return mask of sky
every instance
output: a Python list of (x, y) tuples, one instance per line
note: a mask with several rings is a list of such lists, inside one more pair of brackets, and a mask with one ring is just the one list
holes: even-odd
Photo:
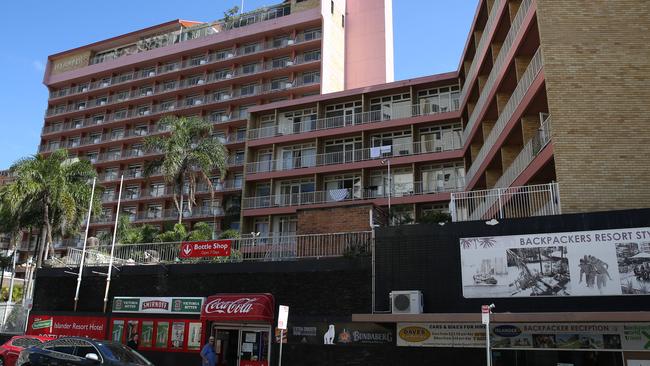
[[(5, 34), (0, 62), (0, 170), (9, 168), (16, 160), (36, 153), (43, 124), (43, 114), (47, 104), (47, 89), (42, 83), (46, 60), (48, 55), (175, 19), (210, 21), (222, 18), (225, 10), (240, 4), (240, 0), (194, 0), (187, 2), (170, 1), (124, 0), (98, 1), (62, 0), (52, 1), (38, 0), (2, 1), (0, 3), (0, 12), (5, 23), (3, 29)], [(476, 8), (478, 0), (393, 0), (393, 17), (395, 81), (456, 70)], [(244, 0), (244, 10), (251, 10), (266, 5), (276, 4), (281, 0)]]

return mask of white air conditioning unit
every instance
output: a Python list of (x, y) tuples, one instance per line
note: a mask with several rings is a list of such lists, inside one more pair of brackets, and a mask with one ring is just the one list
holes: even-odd
[(222, 115), (221, 117), (221, 121), (223, 122), (227, 122), (230, 118), (230, 117), (226, 115)]
[(393, 314), (421, 314), (423, 311), (423, 297), (421, 291), (413, 290), (408, 290), (404, 291), (394, 291), (390, 292), (391, 312)]
[(296, 42), (292, 39), (290, 39), (287, 41), (287, 45), (292, 45)]
[(207, 61), (203, 59), (202, 58), (199, 62), (200, 65), (203, 65), (207, 63)]
[(232, 97), (228, 94), (226, 94), (222, 96), (222, 100), (228, 100)]
[(156, 72), (155, 74), (155, 71), (150, 71), (148, 74), (149, 77), (151, 77), (155, 76)]
[(292, 66), (294, 65), (294, 61), (287, 61), (286, 64), (286, 66)]
[(229, 58), (233, 58), (234, 56), (234, 54), (232, 53), (228, 53), (226, 57)]
[(227, 73), (225, 77), (227, 79), (229, 79), (233, 77), (231, 73)]

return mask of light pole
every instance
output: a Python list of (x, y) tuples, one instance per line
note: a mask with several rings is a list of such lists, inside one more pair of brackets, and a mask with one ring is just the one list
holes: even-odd
[(381, 162), (382, 165), (387, 165), (388, 185), (388, 194), (387, 198), (388, 202), (388, 210), (389, 222), (389, 226), (392, 226), (391, 205), (391, 195), (392, 189), (390, 159), (383, 159)]

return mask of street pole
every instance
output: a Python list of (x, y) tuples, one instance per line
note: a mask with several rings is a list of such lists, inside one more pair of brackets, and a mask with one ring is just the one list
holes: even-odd
[(88, 212), (85, 234), (79, 268), (77, 280), (77, 283), (74, 300), (74, 310), (76, 313), (79, 297), (80, 286), (82, 281), (82, 276), (85, 260), (86, 249), (89, 230), (90, 221), (92, 212), (92, 207), (94, 198), (94, 194), (96, 182), (96, 177), (93, 180), (91, 195)]
[(105, 313), (107, 309), (108, 297), (110, 285), (114, 255), (114, 251), (117, 234), (118, 224), (121, 200), (121, 196), (123, 184), (123, 174), (121, 177), (118, 199), (116, 214), (116, 218), (114, 226), (114, 232), (112, 240), (111, 250), (109, 263), (105, 291), (103, 312)]
[(280, 340), (279, 357), (279, 361), (278, 366), (281, 366), (282, 364), (282, 357), (283, 341), (284, 329), (281, 329)]

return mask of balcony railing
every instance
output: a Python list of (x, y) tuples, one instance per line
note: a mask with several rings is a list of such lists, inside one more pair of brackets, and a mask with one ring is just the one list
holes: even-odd
[(120, 111), (109, 114), (99, 119), (94, 117), (68, 122), (62, 125), (56, 125), (48, 126), (43, 128), (43, 134), (46, 134), (85, 127), (102, 125), (116, 121), (122, 121), (133, 118), (148, 117), (152, 117), (156, 115), (174, 113), (179, 110), (202, 106), (208, 106), (220, 103), (225, 103), (233, 100), (238, 99), (262, 95), (320, 83), (320, 76), (310, 78), (306, 81), (300, 77), (292, 82), (283, 83), (278, 85), (271, 83), (257, 85), (251, 88), (241, 88), (233, 90), (228, 94), (222, 95), (207, 95), (196, 97), (189, 97), (169, 105), (158, 104), (156, 105), (150, 105), (145, 109), (133, 109)]
[(513, 115), (516, 109), (520, 104), (535, 79), (543, 67), (543, 61), (541, 47), (535, 54), (507, 103), (504, 109), (500, 114), (494, 126), (485, 140), (479, 152), (476, 157), (472, 162), (471, 166), (466, 175), (466, 180), (469, 185), (473, 178), (477, 173), (479, 168), (486, 158), (489, 151), (494, 147), (498, 138), (502, 133)]
[[(364, 188), (352, 189), (348, 188), (287, 194), (243, 198), (242, 203), (242, 209), (252, 209), (278, 207), (296, 206), (318, 204), (335, 203), (360, 200), (366, 200), (389, 197), (388, 193), (380, 187), (376, 187), (376, 189)], [(443, 193), (461, 190), (464, 182), (462, 178), (445, 181), (415, 182), (394, 184), (390, 197), (404, 197), (417, 195)]]
[(170, 131), (170, 127), (167, 125), (160, 125), (156, 124), (150, 128), (144, 129), (132, 129), (124, 131), (121, 133), (107, 133), (96, 136), (87, 136), (75, 141), (69, 140), (53, 146), (48, 144), (39, 145), (39, 153), (55, 151), (60, 148), (70, 149), (87, 146), (99, 144), (107, 142), (114, 142), (164, 133)]
[[(146, 188), (131, 192), (123, 192), (122, 197), (122, 202), (154, 198), (167, 198), (173, 196), (173, 188), (167, 185), (165, 188), (156, 189)], [(216, 183), (212, 185), (213, 193), (221, 192), (233, 190), (240, 190), (242, 187), (241, 181), (227, 180), (227, 181)], [(117, 202), (117, 195), (114, 191), (113, 194), (106, 194), (101, 197), (101, 201), (105, 203), (113, 202)], [(209, 186), (204, 183), (196, 185), (196, 193), (198, 194), (210, 192)], [(183, 194), (188, 194), (187, 189)]]
[(93, 82), (86, 85), (66, 88), (51, 91), (49, 95), (50, 99), (58, 98), (80, 94), (90, 91), (98, 90), (134, 81), (151, 79), (158, 75), (195, 68), (228, 60), (229, 61), (239, 57), (287, 47), (320, 39), (322, 35), (321, 31), (310, 32), (307, 38), (304, 33), (298, 35), (295, 39), (288, 39), (279, 43), (274, 41), (262, 43), (256, 51), (252, 52), (245, 52), (243, 47), (230, 49), (228, 53), (224, 54), (213, 52), (203, 58), (169, 63), (152, 68), (128, 73), (124, 73), (114, 77)]
[(337, 128), (407, 118), (419, 116), (438, 114), (457, 110), (459, 104), (452, 102), (448, 108), (438, 108), (437, 106), (429, 104), (420, 104), (404, 106), (394, 106), (390, 112), (377, 110), (342, 116), (330, 117), (303, 121), (296, 123), (289, 123), (285, 125), (278, 125), (248, 130), (248, 140), (254, 140), (271, 137), (296, 134), (313, 131)]
[[(231, 239), (231, 253), (230, 257), (180, 259), (181, 242), (134, 244), (116, 245), (114, 251), (114, 258), (113, 263), (118, 266), (127, 265), (154, 264), (173, 264), (207, 262), (214, 263), (229, 263), (259, 261), (281, 261), (335, 257), (340, 257), (352, 252), (370, 254), (372, 249), (372, 233), (368, 232), (360, 232), (299, 235), (277, 233), (254, 238)], [(104, 245), (88, 248), (84, 262), (88, 266), (107, 266), (110, 261), (111, 246)], [(56, 265), (69, 267), (80, 266), (82, 250), (77, 248), (67, 248), (67, 255)]]
[(443, 139), (424, 142), (414, 142), (406, 144), (391, 145), (385, 146), (319, 154), (308, 156), (294, 157), (287, 159), (254, 162), (246, 164), (247, 173), (255, 173), (290, 170), (311, 167), (350, 163), (377, 159), (401, 157), (454, 150), (462, 147), (459, 134), (454, 134), (450, 133), (449, 136), (443, 136)]
[(479, 66), (482, 62), (482, 54), (485, 50), (490, 42), (489, 41), (489, 36), (493, 31), (493, 27), (496, 27), (498, 18), (496, 12), (501, 7), (505, 0), (495, 0), (491, 9), (480, 39), (473, 59), (463, 85), (461, 92), (461, 96), (460, 100), (464, 103), (466, 102), (467, 92), (468, 94), (472, 82), (478, 72)]
[(486, 82), (481, 92), (478, 100), (473, 110), (463, 134), (463, 141), (468, 141), (471, 133), (477, 123), (482, 111), (486, 104), (494, 86), (497, 78), (505, 65), (506, 59), (510, 51), (519, 32), (526, 15), (531, 4), (532, 0), (523, 0), (508, 33), (500, 49), (499, 53)]
[(453, 222), (464, 221), (515, 218), (551, 215), (557, 215), (561, 214), (559, 187), (557, 183), (544, 184), (475, 191), (468, 191), (452, 193), (449, 206)]
[(530, 164), (533, 160), (550, 141), (551, 139), (551, 118), (549, 114), (537, 132), (525, 145), (522, 150), (511, 164), (510, 164), (494, 186), (498, 188), (502, 188), (510, 186), (515, 180)]
[(175, 82), (173, 86), (166, 85), (165, 83), (160, 83), (154, 86), (131, 91), (126, 94), (116, 94), (80, 101), (84, 105), (70, 104), (64, 108), (58, 107), (49, 108), (46, 112), (46, 117), (57, 116), (82, 111), (90, 114), (95, 109), (103, 109), (112, 105), (129, 101), (135, 103), (140, 99), (178, 91), (199, 86), (205, 86), (214, 84), (225, 81), (232, 82), (242, 77), (255, 75), (273, 70), (286, 68), (292, 66), (306, 63), (319, 61), (319, 59), (305, 61), (303, 54), (298, 57), (280, 63), (269, 61), (254, 68), (251, 68), (249, 72), (244, 72), (246, 70), (243, 66), (225, 73), (221, 72), (214, 72), (186, 78)]
[[(129, 217), (130, 222), (145, 223), (143, 222), (173, 220), (178, 218), (178, 212), (174, 209), (166, 209), (164, 210), (140, 212), (135, 214), (131, 214), (123, 212), (119, 215)], [(222, 207), (214, 206), (216, 207), (193, 207), (192, 212), (186, 211), (183, 214), (183, 218), (188, 219), (213, 218), (214, 217), (224, 216), (225, 212)], [(112, 215), (110, 216), (103, 216), (91, 219), (91, 224), (100, 224), (113, 223), (115, 219)]]

